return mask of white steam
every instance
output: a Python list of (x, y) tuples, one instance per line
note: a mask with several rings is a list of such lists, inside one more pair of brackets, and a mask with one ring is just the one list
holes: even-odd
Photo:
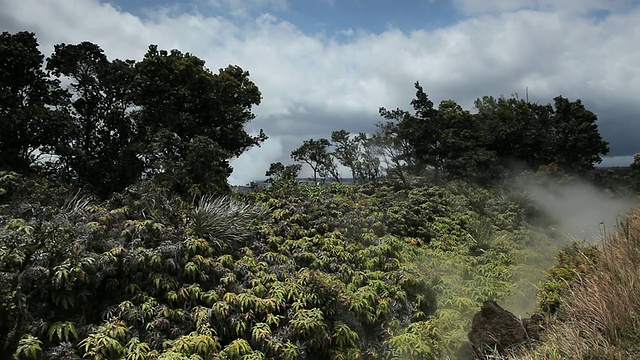
[(531, 195), (538, 208), (549, 218), (556, 228), (558, 233), (570, 239), (583, 240), (589, 242), (599, 241), (604, 236), (616, 231), (619, 223), (623, 220), (633, 205), (638, 203), (638, 197), (630, 195), (626, 196), (614, 195), (585, 182), (576, 179), (561, 183), (549, 181), (550, 182), (519, 181), (519, 187)]

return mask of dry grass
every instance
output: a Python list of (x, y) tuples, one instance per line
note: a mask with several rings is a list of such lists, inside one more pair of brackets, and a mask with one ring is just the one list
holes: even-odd
[(534, 359), (640, 359), (640, 208), (636, 208), (628, 216), (627, 220), (619, 225), (616, 233), (606, 236), (602, 243), (601, 254), (597, 264), (583, 275), (570, 287), (569, 294), (563, 298), (561, 317), (550, 321), (541, 344), (535, 348), (520, 354), (507, 357), (509, 359), (529, 360)]

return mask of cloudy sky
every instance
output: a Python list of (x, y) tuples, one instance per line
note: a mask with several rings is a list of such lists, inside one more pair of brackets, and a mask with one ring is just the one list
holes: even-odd
[(239, 184), (263, 178), (270, 162), (290, 162), (289, 153), (305, 139), (330, 136), (331, 130), (372, 131), (379, 120), (378, 107), (409, 109), (414, 94), (413, 83), (419, 80), (435, 104), (444, 99), (452, 99), (473, 111), (473, 100), (484, 95), (524, 95), (527, 87), (530, 101), (549, 103), (557, 95), (582, 100), (586, 107), (598, 115), (601, 134), (610, 142), (611, 152), (604, 165), (629, 165), (633, 154), (640, 151), (640, 0), (224, 0), (0, 0), (0, 31), (14, 32), (24, 30), (36, 32), (44, 55), (52, 54), (54, 44), (90, 41), (100, 45), (110, 58), (141, 59), (149, 44), (192, 53), (202, 58), (213, 71), (233, 63), (248, 71), (263, 93), (263, 103), (254, 110), (258, 117), (248, 130), (264, 129), (270, 139), (261, 147), (248, 152), (233, 162), (232, 183)]

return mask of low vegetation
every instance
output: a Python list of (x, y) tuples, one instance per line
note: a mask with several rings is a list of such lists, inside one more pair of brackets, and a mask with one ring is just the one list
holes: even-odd
[[(278, 184), (243, 197), (201, 198), (193, 204), (151, 183), (141, 183), (103, 202), (42, 182), (31, 182), (14, 173), (3, 173), (1, 261), (3, 350), (20, 358), (233, 358), (378, 358), (382, 359), (441, 358), (456, 351), (465, 341), (471, 318), (486, 298), (507, 301), (532, 288), (531, 278), (523, 282), (523, 266), (536, 267), (526, 260), (541, 256), (547, 236), (526, 222), (537, 214), (532, 201), (518, 193), (486, 189), (463, 183), (451, 183), (446, 186), (405, 186), (383, 183), (359, 185), (320, 185)], [(550, 287), (549, 297), (560, 290)]]

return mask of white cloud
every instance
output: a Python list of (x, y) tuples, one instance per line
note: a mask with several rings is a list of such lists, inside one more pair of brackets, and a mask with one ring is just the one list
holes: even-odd
[[(622, 1), (588, 0), (586, 7), (592, 10), (604, 8), (614, 11), (606, 17), (597, 19), (573, 9), (570, 1), (532, 0), (494, 2), (455, 0), (470, 16), (465, 20), (441, 29), (406, 34), (392, 28), (378, 35), (362, 31), (350, 32), (348, 40), (337, 41), (325, 35), (307, 35), (293, 24), (266, 12), (239, 20), (232, 17), (205, 16), (195, 11), (179, 14), (173, 9), (157, 9), (140, 18), (95, 0), (0, 0), (0, 25), (7, 31), (34, 30), (47, 56), (55, 43), (91, 41), (100, 45), (110, 57), (140, 59), (149, 44), (190, 52), (206, 60), (208, 67), (214, 71), (229, 64), (238, 64), (247, 70), (264, 95), (263, 103), (255, 110), (259, 117), (249, 126), (252, 131), (263, 127), (271, 139), (261, 147), (253, 150), (234, 162), (233, 182), (243, 184), (263, 176), (271, 161), (288, 161), (290, 151), (307, 138), (329, 137), (332, 130), (367, 131), (378, 121), (377, 108), (407, 107), (414, 94), (413, 83), (418, 79), (435, 102), (450, 98), (470, 109), (475, 98), (485, 95), (509, 95), (517, 91), (522, 97), (528, 86), (530, 100), (546, 103), (559, 94), (572, 99), (581, 98), (587, 107), (599, 115), (602, 129), (608, 129), (621, 138), (610, 140), (614, 149), (629, 144), (639, 130), (640, 105), (635, 97), (640, 91), (640, 46), (640, 7), (625, 8)], [(251, 0), (260, 9), (287, 5), (283, 0)], [(238, 0), (219, 0), (219, 6), (243, 8)], [(617, 111), (598, 113), (597, 109)], [(626, 115), (618, 119), (613, 113)]]

